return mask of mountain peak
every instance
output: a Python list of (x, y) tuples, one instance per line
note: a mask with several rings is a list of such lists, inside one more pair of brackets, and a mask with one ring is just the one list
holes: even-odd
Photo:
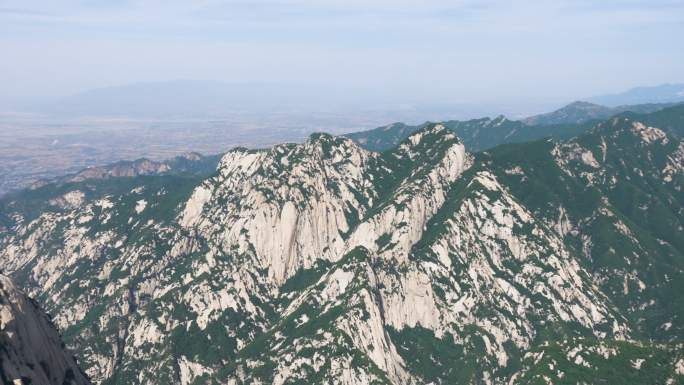
[(531, 126), (538, 125), (569, 124), (578, 124), (593, 120), (606, 118), (614, 114), (613, 109), (584, 101), (575, 101), (555, 111), (529, 117), (523, 120), (524, 123)]
[(614, 136), (625, 134), (636, 138), (645, 144), (648, 145), (656, 143), (666, 144), (669, 142), (668, 135), (664, 130), (656, 127), (652, 127), (647, 124), (637, 120), (622, 116), (618, 116), (613, 118), (606, 122), (600, 124), (592, 131), (599, 133), (613, 134)]
[(565, 106), (560, 109), (579, 108), (599, 108), (603, 107), (603, 106), (593, 103), (585, 101), (579, 100), (572, 102)]
[(460, 143), (460, 139), (456, 136), (454, 132), (441, 123), (429, 123), (420, 128), (405, 139), (399, 147), (401, 150), (420, 151), (424, 151), (429, 152), (434, 150), (438, 146), (443, 143), (450, 142)]
[(505, 115), (501, 114), (490, 120), (489, 125), (490, 126), (495, 127), (500, 125), (508, 121), (507, 117)]
[(422, 137), (431, 135), (438, 136), (445, 136), (447, 137), (454, 136), (454, 133), (450, 130), (442, 123), (434, 123), (430, 122), (425, 124), (408, 137), (408, 140), (412, 141), (412, 142), (420, 140), (416, 139), (409, 139), (415, 137), (423, 138)]
[(312, 142), (317, 141), (327, 141), (331, 140), (335, 137), (334, 136), (328, 133), (322, 132), (315, 132), (311, 134), (310, 133), (308, 140)]

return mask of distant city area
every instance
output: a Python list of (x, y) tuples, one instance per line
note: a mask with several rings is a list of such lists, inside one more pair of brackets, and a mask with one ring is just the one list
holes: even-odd
[(165, 120), (154, 118), (80, 118), (70, 119), (38, 116), (30, 114), (10, 114), (0, 115), (0, 194), (30, 186), (34, 182), (79, 171), (87, 167), (104, 165), (119, 161), (146, 158), (153, 160), (164, 160), (190, 152), (196, 152), (206, 155), (222, 153), (234, 147), (261, 148), (284, 142), (300, 142), (313, 132), (323, 131), (335, 134), (372, 128), (387, 121), (385, 116), (354, 116), (348, 119), (329, 114), (299, 116), (281, 113), (264, 113), (259, 116), (235, 114), (231, 117), (212, 120), (194, 118)]
[[(440, 103), (413, 98), (410, 103), (402, 104), (399, 98), (387, 105), (368, 104), (375, 107), (362, 107), (350, 102), (351, 96), (314, 98), (299, 92), (288, 98), (289, 87), (257, 85), (260, 93), (247, 93), (248, 85), (236, 86), (224, 83), (183, 81), (139, 84), (93, 90), (48, 104), (20, 106), (21, 112), (0, 112), (0, 195), (29, 186), (33, 183), (76, 172), (88, 167), (107, 165), (118, 161), (144, 158), (160, 161), (190, 152), (211, 155), (222, 153), (234, 147), (261, 148), (284, 142), (300, 142), (314, 132), (340, 134), (367, 130), (397, 122), (419, 124), (428, 121), (462, 120), (503, 115), (511, 119), (530, 118), (524, 124), (533, 125), (543, 124), (545, 114), (529, 117), (537, 113), (548, 112), (562, 106), (562, 102), (551, 100), (543, 104), (525, 103), (493, 104), (478, 103), (464, 104), (450, 99)], [(648, 112), (659, 103), (672, 103), (684, 101), (683, 84), (669, 84), (660, 86), (635, 88), (622, 93), (586, 98), (591, 104), (573, 104), (553, 115), (561, 120), (545, 123), (574, 122), (574, 114), (591, 118), (605, 118), (622, 111)], [(237, 109), (222, 109), (221, 105), (232, 106)]]
[(22, 121), (0, 122), (0, 194), (25, 187), (36, 181), (75, 172), (87, 167), (104, 165), (122, 160), (132, 160), (140, 158), (163, 160), (192, 151), (204, 154), (217, 154), (237, 146), (254, 148), (267, 146), (286, 141), (299, 141), (313, 131), (313, 127), (304, 128), (287, 126), (277, 123), (251, 126), (237, 122), (225, 121), (213, 121), (209, 122), (191, 121), (162, 122), (158, 121), (120, 121), (75, 122), (56, 125), (45, 122)]

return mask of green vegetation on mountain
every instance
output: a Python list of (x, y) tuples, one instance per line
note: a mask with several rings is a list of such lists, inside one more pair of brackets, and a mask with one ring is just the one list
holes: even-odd
[[(502, 144), (527, 142), (547, 138), (558, 140), (566, 140), (583, 134), (601, 121), (617, 115), (629, 116), (676, 134), (682, 135), (681, 108), (684, 108), (684, 104), (671, 103), (627, 105), (611, 108), (584, 102), (574, 102), (556, 111), (519, 120), (510, 120), (503, 117), (476, 119), (465, 121), (447, 121), (442, 123), (458, 135), (470, 151), (486, 150)], [(391, 149), (419, 129), (426, 127), (429, 123), (413, 126), (402, 123), (396, 123), (366, 131), (356, 132), (345, 135), (368, 150), (381, 152)]]
[[(502, 118), (408, 126), (394, 125), (370, 133), (364, 145), (383, 152), (368, 151), (347, 138), (315, 133), (305, 143), (281, 145), (261, 150), (235, 149), (225, 154), (212, 174), (187, 173), (92, 179), (48, 185), (0, 199), (0, 266), (50, 312), (67, 345), (75, 351), (84, 370), (99, 384), (258, 384), (574, 384), (627, 383), (680, 384), (684, 379), (684, 143), (680, 138), (684, 108), (677, 106), (646, 114), (625, 114), (597, 123), (532, 126)], [(467, 153), (468, 145), (485, 151)]]

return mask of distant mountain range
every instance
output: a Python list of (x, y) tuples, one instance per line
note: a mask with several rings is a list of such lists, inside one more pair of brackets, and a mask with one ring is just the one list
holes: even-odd
[[(677, 103), (647, 104), (621, 106), (613, 108), (596, 105), (591, 103), (578, 101), (552, 112), (534, 116), (520, 120), (510, 120), (503, 116), (462, 121), (450, 121), (442, 122), (445, 126), (457, 133), (467, 147), (476, 151), (487, 149), (505, 143), (517, 143), (544, 138), (567, 139), (583, 133), (600, 121), (616, 115), (624, 114), (639, 115), (665, 110), (671, 107), (677, 107), (682, 105)], [(401, 123), (396, 123), (371, 130), (351, 133), (344, 135), (373, 151), (382, 151), (392, 148), (414, 132), (430, 123), (414, 126)]]
[(538, 115), (522, 119), (522, 122), (528, 125), (545, 125), (568, 124), (579, 124), (594, 120), (603, 120), (623, 112), (646, 113), (654, 112), (679, 103), (653, 103), (630, 105), (622, 105), (615, 107), (608, 107), (583, 101), (577, 101), (552, 112)]
[[(425, 116), (440, 115), (441, 119), (463, 115), (472, 116), (499, 111), (503, 108), (510, 113), (515, 113), (510, 106), (504, 108), (503, 103), (476, 104), (465, 106), (442, 97), (424, 98), (408, 93), (386, 92), (375, 89), (346, 87), (341, 85), (326, 85), (254, 82), (231, 82), (192, 80), (177, 80), (173, 81), (145, 82), (93, 89), (52, 101), (25, 105), (26, 112), (36, 112), (58, 117), (116, 117), (168, 119), (194, 118), (211, 119), (247, 112), (260, 114), (282, 112), (313, 111), (338, 113), (364, 110), (366, 114), (392, 113), (396, 116)], [(627, 105), (659, 103), (675, 103), (684, 101), (684, 84), (669, 84), (659, 86), (635, 88), (622, 93), (584, 98), (588, 102), (613, 108)]]
[(639, 104), (684, 102), (684, 84), (662, 84), (664, 85), (637, 87), (624, 92), (604, 95), (586, 98), (586, 101), (612, 107), (616, 107), (622, 105)]
[(36, 181), (28, 188), (35, 189), (49, 184), (56, 185), (60, 185), (88, 180), (106, 179), (120, 177), (130, 177), (148, 175), (168, 175), (189, 174), (208, 175), (214, 172), (217, 165), (220, 159), (221, 155), (213, 155), (205, 156), (198, 153), (192, 152), (167, 160), (159, 161), (155, 161), (144, 158), (137, 159), (132, 161), (120, 161), (109, 165), (89, 167), (82, 170), (76, 173), (57, 177), (52, 179)]

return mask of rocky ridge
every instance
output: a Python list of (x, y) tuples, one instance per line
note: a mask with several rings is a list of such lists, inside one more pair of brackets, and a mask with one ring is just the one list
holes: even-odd
[[(682, 312), (668, 301), (682, 282), (677, 231), (665, 235), (649, 217), (662, 212), (652, 208), (681, 201), (682, 142), (659, 129), (623, 118), (603, 123), (585, 136), (559, 143), (540, 141), (471, 155), (453, 131), (440, 124), (427, 125), (384, 154), (368, 151), (348, 139), (318, 133), (302, 144), (284, 144), (265, 150), (236, 149), (223, 156), (213, 177), (187, 180), (180, 189), (172, 178), (161, 176), (117, 190), (60, 190), (52, 205), (32, 217), (19, 209), (5, 215), (11, 222), (0, 236), (2, 266), (47, 308), (92, 380), (100, 384), (136, 383), (289, 383), (390, 384), (529, 383), (573, 376), (577, 359), (548, 362), (533, 357), (553, 349), (587, 346), (614, 345), (655, 355), (678, 351)], [(649, 194), (644, 218), (626, 210), (628, 202), (614, 185)], [(670, 360), (657, 373), (663, 381), (682, 381), (677, 360)], [(503, 127), (505, 118), (485, 122), (490, 127)], [(640, 343), (642, 338), (658, 338), (661, 345)], [(673, 210), (670, 220), (681, 221), (682, 210)], [(555, 365), (552, 374), (542, 370), (542, 365)], [(629, 251), (619, 247), (630, 241)]]

